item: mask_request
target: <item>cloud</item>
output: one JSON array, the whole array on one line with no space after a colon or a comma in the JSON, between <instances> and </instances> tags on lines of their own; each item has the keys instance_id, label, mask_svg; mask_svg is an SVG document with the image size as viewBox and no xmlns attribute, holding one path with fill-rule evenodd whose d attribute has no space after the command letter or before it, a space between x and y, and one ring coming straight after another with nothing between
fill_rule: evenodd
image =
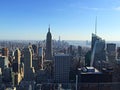
<instances>
[{"instance_id":1,"label":"cloud","mask_svg":"<svg viewBox=\"0 0 120 90\"><path fill-rule=\"evenodd\" d=\"M118 7L112 8L115 9L113 10L120 11L120 6Z\"/></svg>"},{"instance_id":2,"label":"cloud","mask_svg":"<svg viewBox=\"0 0 120 90\"><path fill-rule=\"evenodd\" d=\"M99 9L100 8L90 7L80 7L80 9L87 10L93 10L98 11Z\"/></svg>"}]
</instances>

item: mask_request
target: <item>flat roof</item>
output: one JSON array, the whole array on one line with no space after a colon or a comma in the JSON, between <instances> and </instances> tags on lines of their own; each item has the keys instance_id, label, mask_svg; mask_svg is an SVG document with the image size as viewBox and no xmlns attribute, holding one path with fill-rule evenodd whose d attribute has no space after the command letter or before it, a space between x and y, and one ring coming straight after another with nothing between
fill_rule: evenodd
<instances>
[{"instance_id":1,"label":"flat roof","mask_svg":"<svg viewBox=\"0 0 120 90\"><path fill-rule=\"evenodd\" d=\"M86 68L87 71L82 71L82 69L81 68L77 69L81 71L81 74L102 74L102 72L101 72L95 68L93 67L83 67Z\"/></svg>"},{"instance_id":2,"label":"flat roof","mask_svg":"<svg viewBox=\"0 0 120 90\"><path fill-rule=\"evenodd\" d=\"M59 53L57 54L54 55L56 56L71 56L69 54Z\"/></svg>"}]
</instances>

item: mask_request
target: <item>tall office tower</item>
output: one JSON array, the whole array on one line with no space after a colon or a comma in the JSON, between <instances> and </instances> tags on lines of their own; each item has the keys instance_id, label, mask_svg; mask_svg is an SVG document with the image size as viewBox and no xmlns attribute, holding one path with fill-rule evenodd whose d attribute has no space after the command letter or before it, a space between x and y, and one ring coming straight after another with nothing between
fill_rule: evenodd
<instances>
[{"instance_id":1,"label":"tall office tower","mask_svg":"<svg viewBox=\"0 0 120 90\"><path fill-rule=\"evenodd\" d=\"M8 58L8 48L2 48L2 56L7 56Z\"/></svg>"},{"instance_id":2,"label":"tall office tower","mask_svg":"<svg viewBox=\"0 0 120 90\"><path fill-rule=\"evenodd\" d=\"M24 48L24 80L26 81L30 81L34 80L34 68L32 66L32 52L30 48L28 47L26 48Z\"/></svg>"},{"instance_id":3,"label":"tall office tower","mask_svg":"<svg viewBox=\"0 0 120 90\"><path fill-rule=\"evenodd\" d=\"M82 54L82 47L80 46L78 46L78 55L81 56Z\"/></svg>"},{"instance_id":4,"label":"tall office tower","mask_svg":"<svg viewBox=\"0 0 120 90\"><path fill-rule=\"evenodd\" d=\"M68 48L68 54L73 55L74 55L73 45L70 45Z\"/></svg>"},{"instance_id":5,"label":"tall office tower","mask_svg":"<svg viewBox=\"0 0 120 90\"><path fill-rule=\"evenodd\" d=\"M55 54L54 65L54 79L56 83L69 83L69 72L70 74L71 61L72 57L68 54L57 54L56 56Z\"/></svg>"},{"instance_id":6,"label":"tall office tower","mask_svg":"<svg viewBox=\"0 0 120 90\"><path fill-rule=\"evenodd\" d=\"M45 53L46 56L46 60L52 60L52 36L50 31L50 27L49 26L48 31L46 39L46 55Z\"/></svg>"},{"instance_id":7,"label":"tall office tower","mask_svg":"<svg viewBox=\"0 0 120 90\"><path fill-rule=\"evenodd\" d=\"M37 45L33 44L32 47L35 55L37 55L38 51Z\"/></svg>"},{"instance_id":8,"label":"tall office tower","mask_svg":"<svg viewBox=\"0 0 120 90\"><path fill-rule=\"evenodd\" d=\"M20 72L21 68L20 65L20 61L21 53L19 49L17 48L14 54L15 58L12 65L13 70L14 74L13 72L14 80L14 84L15 86L18 85L22 78L21 77Z\"/></svg>"},{"instance_id":9,"label":"tall office tower","mask_svg":"<svg viewBox=\"0 0 120 90\"><path fill-rule=\"evenodd\" d=\"M4 68L7 67L8 67L8 62L9 64L8 57L4 56L0 56L0 67L3 73Z\"/></svg>"},{"instance_id":10,"label":"tall office tower","mask_svg":"<svg viewBox=\"0 0 120 90\"><path fill-rule=\"evenodd\" d=\"M15 58L13 62L13 66L12 64L13 68L13 72L21 73L20 72L20 59L21 53L19 49L17 48L14 54Z\"/></svg>"},{"instance_id":11,"label":"tall office tower","mask_svg":"<svg viewBox=\"0 0 120 90\"><path fill-rule=\"evenodd\" d=\"M103 39L94 34L92 34L92 39L91 50L92 48L91 53L91 65L89 66L93 66L97 68L96 66L98 66L101 62L106 60L106 56L105 45L105 40L101 40Z\"/></svg>"},{"instance_id":12,"label":"tall office tower","mask_svg":"<svg viewBox=\"0 0 120 90\"><path fill-rule=\"evenodd\" d=\"M117 59L120 59L120 47L117 47Z\"/></svg>"},{"instance_id":13,"label":"tall office tower","mask_svg":"<svg viewBox=\"0 0 120 90\"><path fill-rule=\"evenodd\" d=\"M91 50L93 50L94 46L96 41L101 39L101 38L97 36L97 35L92 33L92 39L91 46Z\"/></svg>"},{"instance_id":14,"label":"tall office tower","mask_svg":"<svg viewBox=\"0 0 120 90\"><path fill-rule=\"evenodd\" d=\"M112 43L108 43L106 49L109 62L110 61L115 61L116 59L116 44Z\"/></svg>"},{"instance_id":15,"label":"tall office tower","mask_svg":"<svg viewBox=\"0 0 120 90\"><path fill-rule=\"evenodd\" d=\"M43 68L43 47L39 47L38 50L38 54L39 62L39 66L42 70Z\"/></svg>"}]
</instances>

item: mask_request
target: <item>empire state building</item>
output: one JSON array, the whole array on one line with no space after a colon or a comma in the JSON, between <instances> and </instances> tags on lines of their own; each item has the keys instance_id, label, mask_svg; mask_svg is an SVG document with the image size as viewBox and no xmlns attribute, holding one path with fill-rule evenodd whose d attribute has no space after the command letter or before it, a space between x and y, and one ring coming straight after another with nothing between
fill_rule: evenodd
<instances>
[{"instance_id":1,"label":"empire state building","mask_svg":"<svg viewBox=\"0 0 120 90\"><path fill-rule=\"evenodd\" d=\"M52 36L50 31L50 27L49 25L48 32L46 38L46 60L52 60Z\"/></svg>"}]
</instances>

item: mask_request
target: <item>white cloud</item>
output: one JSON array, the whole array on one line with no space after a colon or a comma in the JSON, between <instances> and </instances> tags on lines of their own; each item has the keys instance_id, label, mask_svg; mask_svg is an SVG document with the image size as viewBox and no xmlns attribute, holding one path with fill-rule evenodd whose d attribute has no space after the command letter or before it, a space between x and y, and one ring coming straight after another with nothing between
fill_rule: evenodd
<instances>
[{"instance_id":1,"label":"white cloud","mask_svg":"<svg viewBox=\"0 0 120 90\"><path fill-rule=\"evenodd\" d=\"M120 11L120 6L118 7L112 8L115 9L113 10Z\"/></svg>"},{"instance_id":2,"label":"white cloud","mask_svg":"<svg viewBox=\"0 0 120 90\"><path fill-rule=\"evenodd\" d=\"M81 9L88 10L95 10L95 11L99 10L99 8L87 7L80 7Z\"/></svg>"}]
</instances>

